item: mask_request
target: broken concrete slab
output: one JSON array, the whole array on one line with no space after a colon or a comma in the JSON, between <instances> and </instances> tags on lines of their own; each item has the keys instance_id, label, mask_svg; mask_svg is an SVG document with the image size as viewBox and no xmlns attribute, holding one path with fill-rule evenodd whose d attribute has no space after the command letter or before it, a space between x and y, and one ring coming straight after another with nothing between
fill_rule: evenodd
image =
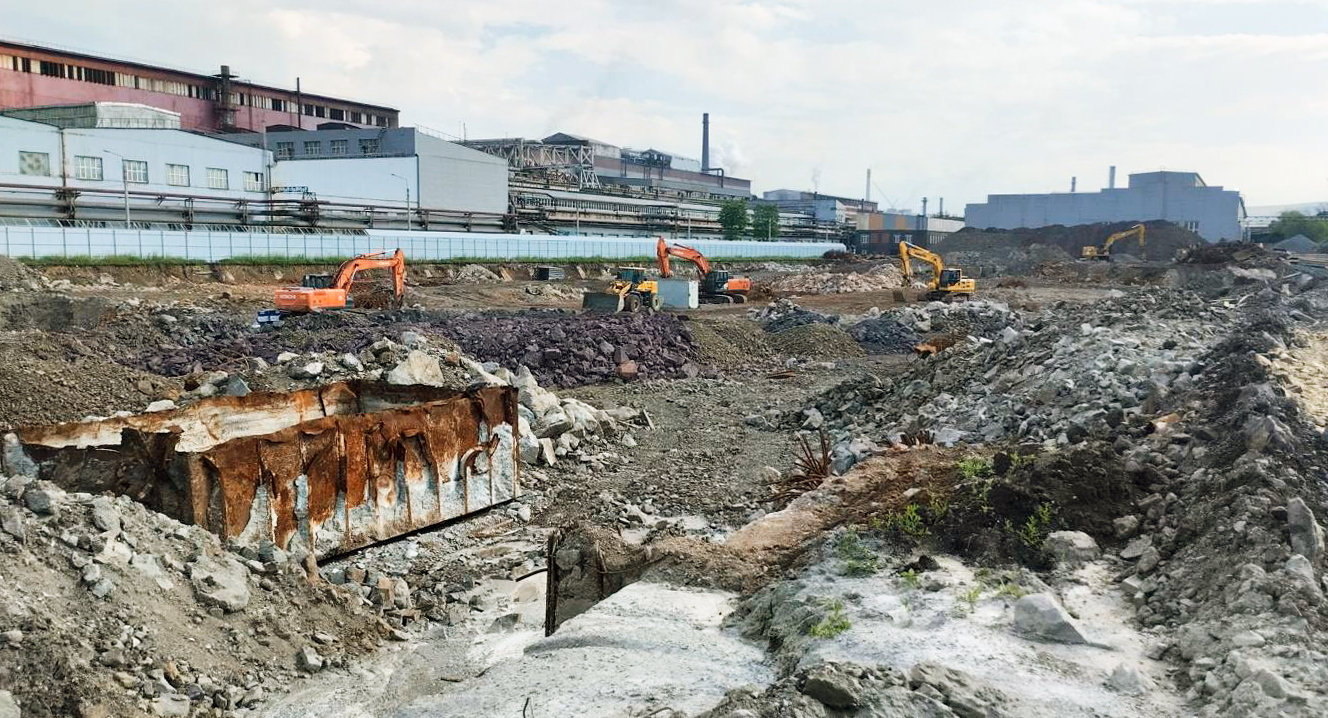
<instances>
[{"instance_id":1,"label":"broken concrete slab","mask_svg":"<svg viewBox=\"0 0 1328 718\"><path fill-rule=\"evenodd\" d=\"M1016 602L1013 628L1018 633L1034 640L1072 644L1083 644L1088 642L1082 631L1055 598L1048 594L1032 594L1023 597Z\"/></svg>"}]
</instances>

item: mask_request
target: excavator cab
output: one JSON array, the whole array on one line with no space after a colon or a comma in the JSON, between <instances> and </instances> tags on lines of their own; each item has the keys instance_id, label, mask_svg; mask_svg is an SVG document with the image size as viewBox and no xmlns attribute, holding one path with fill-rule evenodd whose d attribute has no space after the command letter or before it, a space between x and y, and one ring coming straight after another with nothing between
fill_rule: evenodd
<instances>
[{"instance_id":1,"label":"excavator cab","mask_svg":"<svg viewBox=\"0 0 1328 718\"><path fill-rule=\"evenodd\" d=\"M640 284L646 280L646 273L643 268L629 267L619 267L617 275L618 279L622 281L628 282L634 286Z\"/></svg>"},{"instance_id":2,"label":"excavator cab","mask_svg":"<svg viewBox=\"0 0 1328 718\"><path fill-rule=\"evenodd\" d=\"M331 274L307 274L303 277L301 286L312 289L326 289L331 287L333 282L333 278Z\"/></svg>"},{"instance_id":3,"label":"excavator cab","mask_svg":"<svg viewBox=\"0 0 1328 718\"><path fill-rule=\"evenodd\" d=\"M964 278L961 270L954 268L942 269L939 280L939 285L941 288L950 287L961 283Z\"/></svg>"}]
</instances>

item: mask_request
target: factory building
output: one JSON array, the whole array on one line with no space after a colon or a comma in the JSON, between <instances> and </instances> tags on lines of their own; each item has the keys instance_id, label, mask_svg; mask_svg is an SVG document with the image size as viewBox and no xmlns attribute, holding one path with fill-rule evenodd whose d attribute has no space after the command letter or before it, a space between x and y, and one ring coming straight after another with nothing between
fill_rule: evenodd
<instances>
[{"instance_id":1,"label":"factory building","mask_svg":"<svg viewBox=\"0 0 1328 718\"><path fill-rule=\"evenodd\" d=\"M640 196L666 197L684 200L710 201L751 197L751 180L728 176L723 169L709 165L709 114L703 116L702 158L698 160L657 149L636 150L577 134L559 132L538 140L519 138L502 138L466 141L465 146L504 158L513 170L515 181L525 186L592 191L611 191Z\"/></svg>"},{"instance_id":2,"label":"factory building","mask_svg":"<svg viewBox=\"0 0 1328 718\"><path fill-rule=\"evenodd\" d=\"M765 192L762 197L765 202L776 205L783 212L801 213L812 216L816 220L822 222L857 225L859 214L876 212L878 206L876 202L811 192L785 189L779 189Z\"/></svg>"},{"instance_id":3,"label":"factory building","mask_svg":"<svg viewBox=\"0 0 1328 718\"><path fill-rule=\"evenodd\" d=\"M1096 193L1060 193L1017 195L989 195L986 203L968 204L966 210L966 223L969 227L1007 229L1106 222L1168 220L1193 231L1210 242L1244 240L1243 224L1246 214L1243 200L1237 191L1207 185L1198 173L1166 171L1130 174L1126 188L1114 188L1115 167L1111 169L1109 187Z\"/></svg>"},{"instance_id":4,"label":"factory building","mask_svg":"<svg viewBox=\"0 0 1328 718\"><path fill-rule=\"evenodd\" d=\"M0 114L0 184L12 187L67 187L113 193L130 192L175 195L201 194L228 199L261 199L266 196L269 155L263 150L176 129L135 129L153 123L178 125L179 118L161 110L120 105L100 110L101 115L109 114L124 127L98 126L99 112L96 108L64 109L60 112L81 113L84 120L66 127Z\"/></svg>"},{"instance_id":5,"label":"factory building","mask_svg":"<svg viewBox=\"0 0 1328 718\"><path fill-rule=\"evenodd\" d=\"M508 211L508 164L500 158L450 142L415 128L367 129L327 122L315 131L284 128L259 134L227 135L230 140L270 150L276 162L271 172L275 192L306 192L328 202L363 201L404 207L408 196L411 207L463 212L502 214Z\"/></svg>"},{"instance_id":6,"label":"factory building","mask_svg":"<svg viewBox=\"0 0 1328 718\"><path fill-rule=\"evenodd\" d=\"M96 102L136 103L178 112L184 130L231 132L259 131L270 125L283 124L311 128L322 122L334 121L367 127L393 128L398 126L397 109L304 92L297 86L295 90L272 87L241 80L224 65L217 74L203 74L4 40L0 40L0 108L26 108L59 105L83 105Z\"/></svg>"}]
</instances>

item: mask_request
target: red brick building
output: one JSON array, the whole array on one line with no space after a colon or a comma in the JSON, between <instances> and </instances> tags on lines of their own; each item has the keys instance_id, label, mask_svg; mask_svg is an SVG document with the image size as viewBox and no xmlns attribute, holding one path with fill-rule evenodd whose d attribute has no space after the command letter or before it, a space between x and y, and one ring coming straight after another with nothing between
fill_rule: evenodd
<instances>
[{"instance_id":1,"label":"red brick building","mask_svg":"<svg viewBox=\"0 0 1328 718\"><path fill-rule=\"evenodd\" d=\"M103 102L126 102L143 104L180 113L182 129L208 131L260 131L272 124L314 129L321 123L336 122L365 127L398 127L398 109L239 81L225 65L217 75L205 75L9 41L0 40L0 109Z\"/></svg>"}]
</instances>

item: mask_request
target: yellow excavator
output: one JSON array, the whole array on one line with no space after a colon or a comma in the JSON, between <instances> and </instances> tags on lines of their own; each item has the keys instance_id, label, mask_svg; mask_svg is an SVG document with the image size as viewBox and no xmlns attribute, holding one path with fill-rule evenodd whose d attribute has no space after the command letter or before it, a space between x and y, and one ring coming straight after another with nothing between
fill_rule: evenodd
<instances>
[{"instance_id":1,"label":"yellow excavator","mask_svg":"<svg viewBox=\"0 0 1328 718\"><path fill-rule=\"evenodd\" d=\"M1114 233L1107 237L1100 246L1083 246L1081 255L1081 259L1111 260L1111 247L1117 242L1137 234L1141 253L1145 246L1146 227L1141 223L1126 230Z\"/></svg>"},{"instance_id":2,"label":"yellow excavator","mask_svg":"<svg viewBox=\"0 0 1328 718\"><path fill-rule=\"evenodd\" d=\"M916 259L925 262L931 266L933 275L928 285L925 297L929 301L962 301L971 298L976 289L975 280L964 276L961 269L945 267L943 259L937 254L911 243L900 241L899 246L899 255L906 287L913 283L912 259Z\"/></svg>"},{"instance_id":3,"label":"yellow excavator","mask_svg":"<svg viewBox=\"0 0 1328 718\"><path fill-rule=\"evenodd\" d=\"M616 278L601 292L586 292L583 297L583 309L598 313L637 312L642 310L657 311L661 308L661 301L658 291L658 282L652 278L648 278L644 268L630 267L620 267Z\"/></svg>"}]
</instances>

